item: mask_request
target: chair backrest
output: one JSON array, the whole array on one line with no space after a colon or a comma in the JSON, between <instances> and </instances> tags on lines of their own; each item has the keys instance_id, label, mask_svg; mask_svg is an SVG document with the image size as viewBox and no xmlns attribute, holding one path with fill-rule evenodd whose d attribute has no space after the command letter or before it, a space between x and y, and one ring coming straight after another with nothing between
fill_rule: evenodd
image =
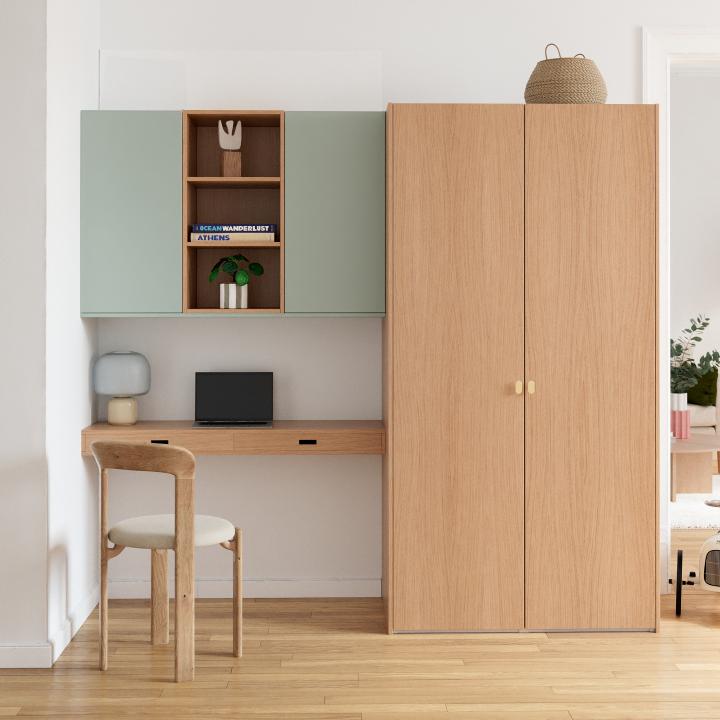
<instances>
[{"instance_id":1,"label":"chair backrest","mask_svg":"<svg viewBox=\"0 0 720 720\"><path fill-rule=\"evenodd\" d=\"M140 471L167 473L176 477L189 478L194 478L195 470L195 459L191 452L183 448L174 446L121 442L98 441L91 444L91 450L100 470L118 469Z\"/></svg>"},{"instance_id":2,"label":"chair backrest","mask_svg":"<svg viewBox=\"0 0 720 720\"><path fill-rule=\"evenodd\" d=\"M194 495L195 461L193 454L184 448L173 446L120 442L97 441L91 444L91 450L100 471L100 510L101 552L107 552L108 532L108 479L109 471L114 469L173 474L175 481L175 535L176 573L180 565L179 560L183 556L182 568L193 577L194 569Z\"/></svg>"}]
</instances>

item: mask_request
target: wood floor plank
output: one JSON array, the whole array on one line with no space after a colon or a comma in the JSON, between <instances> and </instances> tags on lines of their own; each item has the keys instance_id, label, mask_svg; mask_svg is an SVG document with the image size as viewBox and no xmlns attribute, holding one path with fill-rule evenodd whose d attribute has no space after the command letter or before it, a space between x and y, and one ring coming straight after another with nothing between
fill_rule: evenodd
<instances>
[{"instance_id":1,"label":"wood floor plank","mask_svg":"<svg viewBox=\"0 0 720 720\"><path fill-rule=\"evenodd\" d=\"M250 719L255 720L411 720L617 720L720 720L720 597L697 594L686 598L682 619L674 618L671 596L664 599L660 633L384 635L382 603L379 599L248 600L244 609L246 640L244 657L232 657L231 600L198 600L196 608L196 681L174 684L172 646L150 645L150 611L147 601L118 601L110 604L109 669L104 674L96 669L98 621L94 613L51 670L0 670L0 717L120 720Z\"/></svg>"},{"instance_id":2,"label":"wood floor plank","mask_svg":"<svg viewBox=\"0 0 720 720\"><path fill-rule=\"evenodd\" d=\"M671 702L619 703L610 701L602 703L589 703L570 708L571 720L647 720L718 720L720 716L720 704L713 702ZM460 717L465 718L464 714Z\"/></svg>"},{"instance_id":3,"label":"wood floor plank","mask_svg":"<svg viewBox=\"0 0 720 720\"><path fill-rule=\"evenodd\" d=\"M469 711L461 714L451 714L447 712L437 713L423 713L422 720L571 720L570 714L565 710L540 710L536 711L527 709L517 710L504 710L493 709L489 710ZM408 716L400 713L371 712L363 712L362 720L409 720Z\"/></svg>"}]
</instances>

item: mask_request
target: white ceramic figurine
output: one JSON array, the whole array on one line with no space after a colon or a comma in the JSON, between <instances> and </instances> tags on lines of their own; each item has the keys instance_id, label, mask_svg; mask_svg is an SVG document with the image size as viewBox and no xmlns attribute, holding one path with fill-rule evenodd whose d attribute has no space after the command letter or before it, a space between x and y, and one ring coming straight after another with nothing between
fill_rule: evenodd
<instances>
[{"instance_id":1,"label":"white ceramic figurine","mask_svg":"<svg viewBox=\"0 0 720 720\"><path fill-rule=\"evenodd\" d=\"M223 126L223 120L218 120L218 133L220 148L227 151L239 151L241 147L242 131L242 125L241 121L236 121L230 120L226 121L227 127L227 131Z\"/></svg>"}]
</instances>

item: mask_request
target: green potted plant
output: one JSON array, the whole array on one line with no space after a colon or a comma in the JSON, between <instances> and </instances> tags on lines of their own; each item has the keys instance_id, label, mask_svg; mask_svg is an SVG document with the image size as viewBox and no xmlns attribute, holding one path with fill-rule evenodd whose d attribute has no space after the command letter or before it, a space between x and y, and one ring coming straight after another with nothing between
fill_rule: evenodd
<instances>
[{"instance_id":1,"label":"green potted plant","mask_svg":"<svg viewBox=\"0 0 720 720\"><path fill-rule=\"evenodd\" d=\"M693 356L696 344L702 340L702 335L709 325L710 318L700 314L697 318L690 318L690 326L682 331L678 338L670 340L670 348L671 368L670 372L671 388L671 428L674 436L683 439L689 437L689 423L687 405L687 392L698 384L699 379L714 369L720 367L720 353L716 350L707 352L696 361Z\"/></svg>"},{"instance_id":2,"label":"green potted plant","mask_svg":"<svg viewBox=\"0 0 720 720\"><path fill-rule=\"evenodd\" d=\"M230 275L231 282L219 284L220 292L219 296L220 308L235 309L246 309L248 305L248 285L251 275L258 276L263 275L264 271L262 264L255 262L250 262L247 257L239 253L234 255L224 257L218 260L211 270L209 277L210 284L216 280L220 271Z\"/></svg>"}]
</instances>

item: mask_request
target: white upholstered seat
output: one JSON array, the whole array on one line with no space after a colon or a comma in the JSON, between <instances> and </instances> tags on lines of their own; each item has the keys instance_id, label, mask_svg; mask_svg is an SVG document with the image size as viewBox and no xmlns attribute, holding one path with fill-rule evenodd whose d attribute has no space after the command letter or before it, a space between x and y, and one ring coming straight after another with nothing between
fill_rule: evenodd
<instances>
[{"instance_id":1,"label":"white upholstered seat","mask_svg":"<svg viewBox=\"0 0 720 720\"><path fill-rule=\"evenodd\" d=\"M171 514L132 517L117 523L108 533L109 540L116 545L134 548L155 549L172 549L175 544L175 516ZM213 516L195 515L195 546L200 547L216 545L233 539L236 531L234 526L227 520Z\"/></svg>"}]
</instances>

